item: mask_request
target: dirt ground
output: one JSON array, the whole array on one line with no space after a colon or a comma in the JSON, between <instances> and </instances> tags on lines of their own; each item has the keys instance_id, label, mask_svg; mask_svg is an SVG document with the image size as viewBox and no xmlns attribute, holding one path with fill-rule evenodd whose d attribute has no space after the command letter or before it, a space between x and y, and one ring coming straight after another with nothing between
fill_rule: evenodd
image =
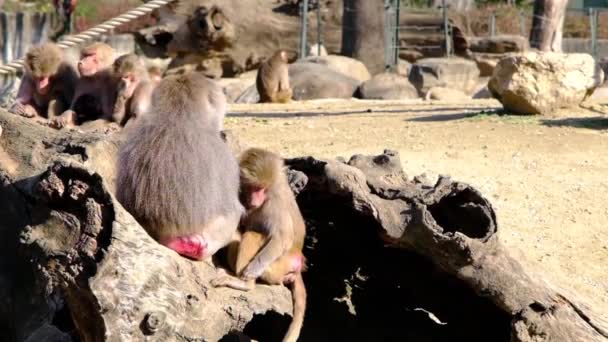
<instances>
[{"instance_id":1,"label":"dirt ground","mask_svg":"<svg viewBox=\"0 0 608 342\"><path fill-rule=\"evenodd\" d=\"M379 154L386 148L399 151L404 169L410 177L424 173L434 182L438 174L446 174L475 186L492 202L497 212L500 238L517 255L545 272L550 279L576 291L603 312L608 312L608 156L608 108L598 105L557 113L555 117L541 117L500 115L499 104L492 100L478 100L465 103L445 103L358 101L325 100L278 105L232 105L225 127L231 129L249 145L268 148L288 157L308 155L327 158L339 156L347 158L354 154Z\"/></svg>"}]
</instances>

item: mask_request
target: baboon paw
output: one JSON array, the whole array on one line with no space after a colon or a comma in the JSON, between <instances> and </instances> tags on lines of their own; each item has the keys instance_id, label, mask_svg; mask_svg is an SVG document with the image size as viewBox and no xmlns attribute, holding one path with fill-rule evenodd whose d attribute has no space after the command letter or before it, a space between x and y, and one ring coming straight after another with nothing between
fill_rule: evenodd
<instances>
[{"instance_id":1,"label":"baboon paw","mask_svg":"<svg viewBox=\"0 0 608 342\"><path fill-rule=\"evenodd\" d=\"M229 277L225 275L224 276L220 276L216 278L211 280L210 283L213 287L224 287L228 285L232 279Z\"/></svg>"}]
</instances>

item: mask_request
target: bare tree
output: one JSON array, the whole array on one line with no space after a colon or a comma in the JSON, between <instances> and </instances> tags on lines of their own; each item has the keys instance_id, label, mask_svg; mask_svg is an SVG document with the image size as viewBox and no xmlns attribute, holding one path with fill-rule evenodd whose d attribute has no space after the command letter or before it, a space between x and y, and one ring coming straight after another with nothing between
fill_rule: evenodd
<instances>
[{"instance_id":1,"label":"bare tree","mask_svg":"<svg viewBox=\"0 0 608 342\"><path fill-rule=\"evenodd\" d=\"M530 46L538 49L542 51L549 51L562 52L562 33L567 4L568 0L535 0L534 5L534 14L530 36Z\"/></svg>"},{"instance_id":2,"label":"bare tree","mask_svg":"<svg viewBox=\"0 0 608 342\"><path fill-rule=\"evenodd\" d=\"M344 0L342 40L342 54L351 57L361 60L373 75L384 71L385 50L384 15L384 0Z\"/></svg>"}]
</instances>

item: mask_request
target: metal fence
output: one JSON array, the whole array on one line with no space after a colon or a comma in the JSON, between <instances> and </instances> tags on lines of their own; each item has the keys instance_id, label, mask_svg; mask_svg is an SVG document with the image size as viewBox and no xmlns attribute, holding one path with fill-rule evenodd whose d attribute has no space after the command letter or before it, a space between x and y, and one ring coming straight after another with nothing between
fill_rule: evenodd
<instances>
[{"instance_id":1,"label":"metal fence","mask_svg":"<svg viewBox=\"0 0 608 342\"><path fill-rule=\"evenodd\" d=\"M400 50L405 49L438 50L443 56L449 56L453 54L453 49L452 38L453 34L452 25L448 19L448 7L445 0L442 0L441 6L434 9L422 9L410 8L404 7L409 18L404 23L401 13L401 0L385 0L385 35L386 39L385 50L385 64L387 69L392 69L398 65ZM423 45L419 43L422 39L419 37L435 37L430 43L427 39L422 38Z\"/></svg>"},{"instance_id":2,"label":"metal fence","mask_svg":"<svg viewBox=\"0 0 608 342\"><path fill-rule=\"evenodd\" d=\"M435 56L453 56L457 46L458 34L468 39L512 35L520 36L528 40L532 26L533 13L531 8L519 8L514 5L502 5L464 8L460 5L456 6L454 0L430 0L420 5L420 1L384 0L385 10L385 61L387 69L394 67L405 50L411 49ZM598 58L608 56L608 9L568 9L564 19L562 49L566 52L587 52ZM323 37L329 33L321 18L321 8L318 0L300 0L300 17L310 19L314 27L308 28L309 20L301 20L301 29L299 54L301 58L306 56L309 43L316 44L319 53L323 43Z\"/></svg>"}]
</instances>

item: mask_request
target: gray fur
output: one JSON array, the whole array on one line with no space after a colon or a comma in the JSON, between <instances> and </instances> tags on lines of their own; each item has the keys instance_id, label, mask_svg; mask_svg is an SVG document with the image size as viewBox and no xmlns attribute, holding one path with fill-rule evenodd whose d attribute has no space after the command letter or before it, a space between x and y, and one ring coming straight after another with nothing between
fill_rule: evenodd
<instances>
[{"instance_id":1,"label":"gray fur","mask_svg":"<svg viewBox=\"0 0 608 342\"><path fill-rule=\"evenodd\" d=\"M120 149L117 182L117 199L148 231L154 238L171 237L197 232L219 216L241 215L244 210L238 199L239 183L239 172L238 163L225 142L221 139L217 121L225 116L226 100L221 88L218 84L202 75L194 73L166 77L153 92L150 110L129 130L127 141Z\"/></svg>"}]
</instances>

